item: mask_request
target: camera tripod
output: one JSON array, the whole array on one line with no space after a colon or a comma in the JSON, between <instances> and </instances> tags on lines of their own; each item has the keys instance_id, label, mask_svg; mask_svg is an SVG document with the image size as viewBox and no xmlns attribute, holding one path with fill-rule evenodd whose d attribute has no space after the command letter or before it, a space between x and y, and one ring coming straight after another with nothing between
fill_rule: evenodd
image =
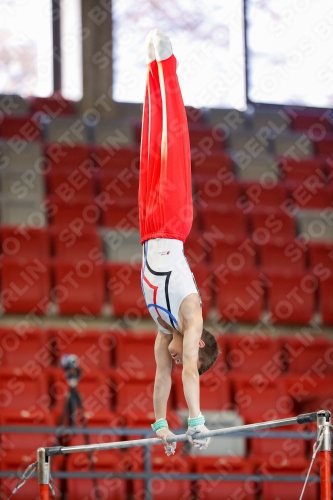
<instances>
[{"instance_id":1,"label":"camera tripod","mask_svg":"<svg viewBox=\"0 0 333 500\"><path fill-rule=\"evenodd\" d=\"M84 429L88 428L84 412L81 396L77 389L78 384L81 377L81 371L78 365L78 358L74 355L63 355L61 361L61 365L64 369L67 382L69 387L62 413L59 419L58 426L63 427L67 423L69 427L78 427L77 422ZM95 496L95 500L101 500L97 478L92 478ZM95 472L92 452L88 450L89 465L90 471ZM90 439L88 434L82 433L86 445L90 445ZM58 433L56 437L56 442L55 446L59 446L59 439L60 433Z\"/></svg>"}]
</instances>

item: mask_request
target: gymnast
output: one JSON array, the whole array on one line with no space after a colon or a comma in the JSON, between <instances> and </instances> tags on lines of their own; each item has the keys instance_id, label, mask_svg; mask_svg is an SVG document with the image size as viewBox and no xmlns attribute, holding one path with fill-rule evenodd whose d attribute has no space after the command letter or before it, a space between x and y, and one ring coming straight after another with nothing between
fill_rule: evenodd
<instances>
[{"instance_id":1,"label":"gymnast","mask_svg":"<svg viewBox=\"0 0 333 500\"><path fill-rule=\"evenodd\" d=\"M185 110L176 72L177 64L169 38L160 30L152 30L147 37L147 61L148 65L143 113L140 164L139 206L141 242L143 246L143 258L141 278L142 289L148 309L158 328L155 344L156 373L154 387L154 400L155 422L151 427L162 440L168 456L175 452L176 444L167 442L167 438L175 435L169 430L166 418L167 403L171 387L172 361L183 365L182 378L184 393L189 411L187 437L192 444L200 449L207 448L210 439L193 439L193 435L206 429L204 417L200 411L199 376L210 368L218 356L218 347L215 337L203 328L203 324L200 294L184 253L183 244L191 229L193 216L189 135Z\"/></svg>"}]
</instances>

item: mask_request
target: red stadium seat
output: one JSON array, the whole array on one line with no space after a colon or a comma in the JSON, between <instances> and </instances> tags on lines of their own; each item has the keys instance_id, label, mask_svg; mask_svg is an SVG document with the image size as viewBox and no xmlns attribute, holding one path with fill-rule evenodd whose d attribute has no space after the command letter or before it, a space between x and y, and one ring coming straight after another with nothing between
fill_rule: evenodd
<instances>
[{"instance_id":1,"label":"red stadium seat","mask_svg":"<svg viewBox=\"0 0 333 500\"><path fill-rule=\"evenodd\" d=\"M143 295L141 285L141 266L137 264L123 263L107 263L108 279L107 287L110 292L111 304L114 315L120 317L150 317Z\"/></svg>"},{"instance_id":2,"label":"red stadium seat","mask_svg":"<svg viewBox=\"0 0 333 500\"><path fill-rule=\"evenodd\" d=\"M326 162L326 169L327 181L331 186L333 183L333 163L331 159L329 157Z\"/></svg>"},{"instance_id":3,"label":"red stadium seat","mask_svg":"<svg viewBox=\"0 0 333 500\"><path fill-rule=\"evenodd\" d=\"M91 370L83 374L78 384L77 389L82 399L83 408L84 412L89 414L91 418L102 411L111 411L111 393L112 385L107 372L100 370ZM69 391L69 384L65 377L65 371L60 368L53 368L50 374L51 380L49 391L53 404L52 410L58 421L64 407L65 401Z\"/></svg>"},{"instance_id":4,"label":"red stadium seat","mask_svg":"<svg viewBox=\"0 0 333 500\"><path fill-rule=\"evenodd\" d=\"M324 138L314 139L316 154L320 156L327 157L331 156L333 152L333 134L328 132Z\"/></svg>"},{"instance_id":5,"label":"red stadium seat","mask_svg":"<svg viewBox=\"0 0 333 500\"><path fill-rule=\"evenodd\" d=\"M120 463L122 455L118 450L111 453L109 451L108 455L96 453L94 456L94 471L105 474L105 478L97 480L97 486L99 497L94 493L94 482L90 479L67 479L67 495L72 500L81 500L87 497L88 492L91 500L98 498L102 498L104 500L124 500L126 497L126 481L123 479L117 479L112 477L112 473L117 472L125 472ZM67 465L67 472L73 472L90 473L89 457L84 452L70 456Z\"/></svg>"},{"instance_id":6,"label":"red stadium seat","mask_svg":"<svg viewBox=\"0 0 333 500\"><path fill-rule=\"evenodd\" d=\"M279 160L281 172L285 180L297 184L304 183L304 186L317 185L321 187L325 185L325 174L323 166L323 162L321 159L313 158L306 158L294 159L290 157L280 157Z\"/></svg>"},{"instance_id":7,"label":"red stadium seat","mask_svg":"<svg viewBox=\"0 0 333 500\"><path fill-rule=\"evenodd\" d=\"M219 352L218 358L211 369L210 369L212 373L218 373L223 377L227 378L227 373L229 369L227 362L227 335L216 335L216 332L214 332L214 328L210 329L209 327L209 331L215 335L218 344Z\"/></svg>"},{"instance_id":8,"label":"red stadium seat","mask_svg":"<svg viewBox=\"0 0 333 500\"><path fill-rule=\"evenodd\" d=\"M211 247L209 243L205 240L204 236L200 233L195 231L191 231L184 244L184 249L185 255L188 261L191 268L199 264L203 264L208 262L210 257L210 251Z\"/></svg>"},{"instance_id":9,"label":"red stadium seat","mask_svg":"<svg viewBox=\"0 0 333 500\"><path fill-rule=\"evenodd\" d=\"M191 150L191 157L192 169L194 174L200 174L200 176L204 176L207 178L217 177L219 179L224 180L228 179L233 181L234 177L232 166L232 162L231 157L222 152L214 150L208 155L201 151L195 150Z\"/></svg>"},{"instance_id":10,"label":"red stadium seat","mask_svg":"<svg viewBox=\"0 0 333 500\"><path fill-rule=\"evenodd\" d=\"M29 313L41 314L46 312L48 308L50 297L50 284L49 261L38 257L27 259L18 257L16 258L8 257L2 260L2 306L5 312L12 313Z\"/></svg>"},{"instance_id":11,"label":"red stadium seat","mask_svg":"<svg viewBox=\"0 0 333 500\"><path fill-rule=\"evenodd\" d=\"M215 271L215 284L218 289L218 310L221 318L231 322L242 321L259 321L263 311L264 295L264 277L259 271L250 269L237 273L230 273L227 268L222 268L220 273L218 267Z\"/></svg>"},{"instance_id":12,"label":"red stadium seat","mask_svg":"<svg viewBox=\"0 0 333 500\"><path fill-rule=\"evenodd\" d=\"M201 109L202 108L197 108L190 106L185 106L185 110L187 118L187 120L189 124L204 124L205 122L205 110Z\"/></svg>"},{"instance_id":13,"label":"red stadium seat","mask_svg":"<svg viewBox=\"0 0 333 500\"><path fill-rule=\"evenodd\" d=\"M315 274L316 275L320 274L325 272L325 277L333 275L333 243L317 242L309 242L308 245L309 256L310 262L310 266Z\"/></svg>"},{"instance_id":14,"label":"red stadium seat","mask_svg":"<svg viewBox=\"0 0 333 500\"><path fill-rule=\"evenodd\" d=\"M120 415L109 410L102 410L95 413L91 412L85 412L85 417L86 428L96 428L96 434L89 434L88 437L89 443L101 444L110 442L121 441L125 438L118 432L118 428L124 428L126 424L125 419ZM78 434L63 436L62 441L64 446L80 446L87 444L85 436L82 433ZM107 459L110 458L110 454L114 455L115 450L112 451L108 450L99 450L97 453L93 452L94 461L98 455L99 458ZM106 429L105 431L101 429Z\"/></svg>"},{"instance_id":15,"label":"red stadium seat","mask_svg":"<svg viewBox=\"0 0 333 500\"><path fill-rule=\"evenodd\" d=\"M333 375L333 343L329 341L329 339L325 337L310 338L306 339L288 336L278 338L286 355L289 372L294 373L302 374L320 367L320 372Z\"/></svg>"},{"instance_id":16,"label":"red stadium seat","mask_svg":"<svg viewBox=\"0 0 333 500\"><path fill-rule=\"evenodd\" d=\"M97 255L97 260L96 257L73 259L64 259L58 258L54 260L55 287L53 290L53 299L57 305L60 314L88 314L101 315L105 300L104 267L100 256Z\"/></svg>"},{"instance_id":17,"label":"red stadium seat","mask_svg":"<svg viewBox=\"0 0 333 500\"><path fill-rule=\"evenodd\" d=\"M114 228L120 231L130 231L139 229L139 216L137 200L133 200L129 201L128 199L123 201L125 202L120 201L115 205L106 207L106 209L102 211L102 225L110 228Z\"/></svg>"},{"instance_id":18,"label":"red stadium seat","mask_svg":"<svg viewBox=\"0 0 333 500\"><path fill-rule=\"evenodd\" d=\"M82 174L79 169L75 169L70 172L66 169L62 168L52 170L47 175L48 190L51 195L55 195L65 202L69 201L71 202L82 199L83 196L92 199L95 194L95 181L91 172L87 172L87 176Z\"/></svg>"},{"instance_id":19,"label":"red stadium seat","mask_svg":"<svg viewBox=\"0 0 333 500\"><path fill-rule=\"evenodd\" d=\"M98 169L106 169L116 175L128 168L128 172L138 175L139 169L139 163L140 153L139 148L135 147L132 148L128 147L121 147L118 149L95 146L92 152L92 158L95 164Z\"/></svg>"},{"instance_id":20,"label":"red stadium seat","mask_svg":"<svg viewBox=\"0 0 333 500\"><path fill-rule=\"evenodd\" d=\"M80 228L84 226L96 226L99 222L101 209L95 202L94 198L82 197L67 201L65 201L58 197L54 196L49 196L49 203L51 204L50 217L50 222L54 225L66 225L72 228Z\"/></svg>"},{"instance_id":21,"label":"red stadium seat","mask_svg":"<svg viewBox=\"0 0 333 500\"><path fill-rule=\"evenodd\" d=\"M225 479L221 481L217 480L197 480L198 496L201 500L212 500L231 499L238 498L244 500L256 500L256 495L257 487L251 477L254 472L254 465L249 461L245 461L244 457L232 456L216 457L202 456L196 456L194 462L195 472L202 474L217 474ZM247 481L236 479L233 480L233 475L245 475L250 475Z\"/></svg>"},{"instance_id":22,"label":"red stadium seat","mask_svg":"<svg viewBox=\"0 0 333 500\"><path fill-rule=\"evenodd\" d=\"M269 207L278 208L284 205L289 195L287 187L282 183L262 184L258 182L247 182L243 184L244 195L239 201L239 206L247 213L251 212L256 207Z\"/></svg>"},{"instance_id":23,"label":"red stadium seat","mask_svg":"<svg viewBox=\"0 0 333 500\"><path fill-rule=\"evenodd\" d=\"M49 257L50 251L50 244L48 231L46 229L17 226L1 226L2 251L4 256L17 257L32 258L36 257L41 258L45 258Z\"/></svg>"},{"instance_id":24,"label":"red stadium seat","mask_svg":"<svg viewBox=\"0 0 333 500\"><path fill-rule=\"evenodd\" d=\"M195 124L189 126L190 147L195 149L196 148L200 151L209 156L212 151L221 151L224 147L224 138L221 133L221 132L216 130L216 128L200 125L193 125Z\"/></svg>"},{"instance_id":25,"label":"red stadium seat","mask_svg":"<svg viewBox=\"0 0 333 500\"><path fill-rule=\"evenodd\" d=\"M140 145L141 139L141 134L142 122L141 120L139 121L134 121L132 124L132 129L134 137L134 139L137 145Z\"/></svg>"},{"instance_id":26,"label":"red stadium seat","mask_svg":"<svg viewBox=\"0 0 333 500\"><path fill-rule=\"evenodd\" d=\"M237 182L231 182L228 180L223 182L213 177L208 178L201 176L195 176L194 181L195 186L194 199L199 205L201 207L208 209L211 205L213 209L215 204L231 205L231 209L237 203L241 196L241 185Z\"/></svg>"},{"instance_id":27,"label":"red stadium seat","mask_svg":"<svg viewBox=\"0 0 333 500\"><path fill-rule=\"evenodd\" d=\"M125 173L119 173L115 174L112 170L102 170L99 175L100 189L101 192L109 194L112 201L117 202L124 200L128 200L137 202L138 198L139 184L139 180L137 176L126 170Z\"/></svg>"},{"instance_id":28,"label":"red stadium seat","mask_svg":"<svg viewBox=\"0 0 333 500\"><path fill-rule=\"evenodd\" d=\"M1 120L0 127L0 137L4 139L10 139L14 142L15 141L24 141L28 142L40 140L41 136L41 126L38 117L14 116L4 115Z\"/></svg>"},{"instance_id":29,"label":"red stadium seat","mask_svg":"<svg viewBox=\"0 0 333 500\"><path fill-rule=\"evenodd\" d=\"M42 375L39 369L39 374L34 373L30 375L27 371L19 368L7 367L2 367L0 370L0 399L1 411L12 409L27 410L33 412L40 407L37 405L42 402L44 408L48 409L49 401L47 382L44 374Z\"/></svg>"},{"instance_id":30,"label":"red stadium seat","mask_svg":"<svg viewBox=\"0 0 333 500\"><path fill-rule=\"evenodd\" d=\"M329 120L323 116L323 113L304 111L304 112L297 110L297 114L291 117L291 128L295 130L308 131L310 128L311 135L322 134L323 128L328 132L331 128L331 124Z\"/></svg>"},{"instance_id":31,"label":"red stadium seat","mask_svg":"<svg viewBox=\"0 0 333 500\"><path fill-rule=\"evenodd\" d=\"M188 498L188 495L191 490L191 482L188 480L176 480L168 478L168 474L177 474L180 476L191 472L191 463L187 457L179 454L167 458L167 460L161 456L152 456L152 472L163 474L163 478L152 480L151 484L152 500L157 500L182 499ZM140 500L145 498L145 488L142 480L133 480L133 500ZM141 464L137 464L135 471L142 470L142 460Z\"/></svg>"},{"instance_id":32,"label":"red stadium seat","mask_svg":"<svg viewBox=\"0 0 333 500\"><path fill-rule=\"evenodd\" d=\"M235 238L246 238L248 230L248 225L247 216L238 210L232 209L227 206L222 206L214 208L211 207L203 212L202 215L204 222L204 230L209 233L214 232L219 234L222 236L231 236Z\"/></svg>"},{"instance_id":33,"label":"red stadium seat","mask_svg":"<svg viewBox=\"0 0 333 500\"><path fill-rule=\"evenodd\" d=\"M324 281L319 280L319 299L320 311L323 325L333 325L333 278L331 277Z\"/></svg>"},{"instance_id":34,"label":"red stadium seat","mask_svg":"<svg viewBox=\"0 0 333 500\"><path fill-rule=\"evenodd\" d=\"M83 373L88 373L92 370L100 369L101 370L108 370L111 365L111 354L114 344L114 339L110 332L106 331L86 329L82 331L78 331L74 329L51 328L48 331L56 360L59 364L62 355L67 354L74 354L78 356L79 360L79 365Z\"/></svg>"},{"instance_id":35,"label":"red stadium seat","mask_svg":"<svg viewBox=\"0 0 333 500\"><path fill-rule=\"evenodd\" d=\"M29 432L30 428L35 427L54 427L56 424L52 415L40 410L40 407L36 411L37 405L34 411L21 410L17 409L7 410L1 410L0 422L2 426L9 426L11 427L18 426L27 428L25 433L20 433L10 432L1 434L1 447L4 454L9 454L18 456L29 455L34 462L37 448L41 447L54 446L55 440L55 436L51 433L42 432L38 433Z\"/></svg>"},{"instance_id":36,"label":"red stadium seat","mask_svg":"<svg viewBox=\"0 0 333 500\"><path fill-rule=\"evenodd\" d=\"M143 414L146 414L153 411L153 398L154 376L155 375L145 376L144 372L133 373L132 367L127 369L117 369L113 375L113 381L115 404L116 411L122 415L126 420L130 415L130 418L135 420ZM172 409L172 402L170 397L167 404L168 411ZM153 356L153 352L149 355Z\"/></svg>"},{"instance_id":37,"label":"red stadium seat","mask_svg":"<svg viewBox=\"0 0 333 500\"><path fill-rule=\"evenodd\" d=\"M213 410L218 411L225 410L229 410L231 405L230 392L230 387L228 379L214 371L209 370L200 376L200 404L202 410ZM188 406L185 399L181 373L177 372L173 372L173 378L175 385L176 406L177 410L183 410L188 408Z\"/></svg>"},{"instance_id":38,"label":"red stadium seat","mask_svg":"<svg viewBox=\"0 0 333 500\"><path fill-rule=\"evenodd\" d=\"M284 387L279 378L272 380L265 373L257 373L252 375L246 374L239 374L235 373L233 376L234 390L234 398L238 411L246 420L261 421L270 420L273 412L277 418L284 418L290 416L290 408L288 404L285 410L284 404L277 405L281 397L285 395Z\"/></svg>"},{"instance_id":39,"label":"red stadium seat","mask_svg":"<svg viewBox=\"0 0 333 500\"><path fill-rule=\"evenodd\" d=\"M97 230L93 227L86 226L82 228L73 229L72 232L67 226L55 226L51 228L52 239L53 237L54 252L57 257L66 258L80 258L84 257L93 259L102 254L102 243L101 238Z\"/></svg>"},{"instance_id":40,"label":"red stadium seat","mask_svg":"<svg viewBox=\"0 0 333 500\"><path fill-rule=\"evenodd\" d=\"M306 210L315 209L322 209L326 208L330 206L333 200L333 186L323 186L325 187L317 186L311 186L308 190L303 184L299 185L293 185L289 184L289 186L295 207Z\"/></svg>"},{"instance_id":41,"label":"red stadium seat","mask_svg":"<svg viewBox=\"0 0 333 500\"><path fill-rule=\"evenodd\" d=\"M193 215L193 221L192 223L191 232L196 233L201 232L203 228L203 226L201 214L199 211L194 208Z\"/></svg>"},{"instance_id":42,"label":"red stadium seat","mask_svg":"<svg viewBox=\"0 0 333 500\"><path fill-rule=\"evenodd\" d=\"M281 347L277 341L267 336L263 338L258 335L244 335L228 336L227 341L228 346L227 361L229 368L235 372L253 374L260 372L267 373L272 370L275 375L281 373L284 368L284 362Z\"/></svg>"},{"instance_id":43,"label":"red stadium seat","mask_svg":"<svg viewBox=\"0 0 333 500\"><path fill-rule=\"evenodd\" d=\"M239 271L243 269L251 269L255 267L256 254L255 247L252 241L248 238L244 240L244 239L227 240L223 238L215 239L215 243L211 249L211 259L215 266L223 264L231 271Z\"/></svg>"},{"instance_id":44,"label":"red stadium seat","mask_svg":"<svg viewBox=\"0 0 333 500\"><path fill-rule=\"evenodd\" d=\"M285 428L277 428L271 429L275 432L279 432L283 433L285 431L300 432L300 438L283 437L279 438L269 437L269 430L267 433L267 437L256 437L249 439L250 457L254 460L262 461L269 460L274 453L274 457L278 458L282 456L286 459L292 459L296 457L301 457L305 459L307 450L306 441L302 435L304 431L304 426L294 425L296 426L289 426ZM248 424L257 423L258 420L249 418L247 421Z\"/></svg>"},{"instance_id":45,"label":"red stadium seat","mask_svg":"<svg viewBox=\"0 0 333 500\"><path fill-rule=\"evenodd\" d=\"M261 246L258 245L261 267L264 269L277 269L294 271L301 271L305 269L306 259L306 255L304 245L300 245L295 241L286 242L285 240L276 238L276 239L270 241L266 244Z\"/></svg>"},{"instance_id":46,"label":"red stadium seat","mask_svg":"<svg viewBox=\"0 0 333 500\"><path fill-rule=\"evenodd\" d=\"M299 482L279 482L269 481L262 483L262 500L269 500L293 500L299 497L301 492L305 476L309 467L309 462L303 458L297 458L288 459L284 458L279 464L277 461L267 460L262 464L260 466L259 470L262 474L271 476L280 475L287 475L302 476ZM302 498L304 500L314 500L318 498L318 484L309 482L307 485Z\"/></svg>"},{"instance_id":47,"label":"red stadium seat","mask_svg":"<svg viewBox=\"0 0 333 500\"><path fill-rule=\"evenodd\" d=\"M318 285L315 277L308 273L304 272L273 272L266 271L268 295L268 306L270 313L271 320L275 323L296 324L305 324L310 322L313 316L315 308L315 291Z\"/></svg>"},{"instance_id":48,"label":"red stadium seat","mask_svg":"<svg viewBox=\"0 0 333 500\"><path fill-rule=\"evenodd\" d=\"M191 270L193 274L196 284L197 288L199 292L202 303L202 315L205 320L209 315L212 305L213 296L212 287L213 276L212 276L210 267L204 264L198 264L197 266L193 266Z\"/></svg>"},{"instance_id":49,"label":"red stadium seat","mask_svg":"<svg viewBox=\"0 0 333 500\"><path fill-rule=\"evenodd\" d=\"M252 236L255 243L260 244L264 244L269 242L273 238L279 237L288 240L293 240L295 237L295 222L294 218L281 211L275 210L268 210L258 209L251 214L252 228L253 232Z\"/></svg>"},{"instance_id":50,"label":"red stadium seat","mask_svg":"<svg viewBox=\"0 0 333 500\"><path fill-rule=\"evenodd\" d=\"M11 327L2 327L0 330L0 366L22 367L36 374L36 370L41 370L47 368L50 364L53 358L52 348L48 341L48 337L44 330L38 328L32 327L22 330Z\"/></svg>"},{"instance_id":51,"label":"red stadium seat","mask_svg":"<svg viewBox=\"0 0 333 500\"><path fill-rule=\"evenodd\" d=\"M31 108L32 113L42 113L50 116L55 118L60 115L75 115L75 106L74 102L66 99L59 93L55 92L52 96L48 97L39 97L35 96L28 98Z\"/></svg>"},{"instance_id":52,"label":"red stadium seat","mask_svg":"<svg viewBox=\"0 0 333 500\"><path fill-rule=\"evenodd\" d=\"M333 391L333 375L326 375L321 369L322 363L317 363L314 367L309 367L304 376L300 376L300 374L288 374L283 381L284 387L284 393L293 401L293 406L297 413L316 412L320 409L332 411Z\"/></svg>"},{"instance_id":53,"label":"red stadium seat","mask_svg":"<svg viewBox=\"0 0 333 500\"><path fill-rule=\"evenodd\" d=\"M119 332L116 336L116 345L115 352L116 354L115 365L121 369L134 370L136 373L140 372L144 376L155 374L156 364L154 354L154 347L156 336L156 332L146 333L135 333L127 331L123 333Z\"/></svg>"},{"instance_id":54,"label":"red stadium seat","mask_svg":"<svg viewBox=\"0 0 333 500\"><path fill-rule=\"evenodd\" d=\"M78 144L72 145L72 146L60 143L50 143L45 146L45 158L46 162L45 169L46 173L51 170L65 170L70 173L77 169L82 174L98 170L96 167L94 168L93 162L90 156L91 151L89 146Z\"/></svg>"}]
</instances>

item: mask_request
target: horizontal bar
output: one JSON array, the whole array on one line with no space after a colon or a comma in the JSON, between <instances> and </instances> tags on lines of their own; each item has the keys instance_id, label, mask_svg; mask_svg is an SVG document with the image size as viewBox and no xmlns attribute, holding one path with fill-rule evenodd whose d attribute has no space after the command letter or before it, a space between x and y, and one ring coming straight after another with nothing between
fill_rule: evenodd
<instances>
[{"instance_id":1,"label":"horizontal bar","mask_svg":"<svg viewBox=\"0 0 333 500\"><path fill-rule=\"evenodd\" d=\"M85 435L90 435L101 434L113 436L114 435L134 435L132 434L149 435L153 434L151 428L122 428L116 429L96 427L82 428L84 427L69 427L63 428L61 432L58 432L56 427L38 427L14 426L0 426L0 433L7 433L38 434L45 433L61 435L62 434ZM256 431L244 431L240 431L235 435L238 437L248 437L257 438L261 437L278 438L283 438L288 437L292 438L310 440L316 438L317 434L316 432L304 431L262 431L264 432ZM185 429L179 430L178 428L178 432L185 433Z\"/></svg>"},{"instance_id":2,"label":"horizontal bar","mask_svg":"<svg viewBox=\"0 0 333 500\"><path fill-rule=\"evenodd\" d=\"M226 428L211 430L201 433L199 433L194 437L199 438L204 438L228 435L234 435L240 432L252 430L253 431L297 424L298 423L306 423L316 421L317 415L316 413L310 413L293 417L265 422L251 424ZM160 438L145 438L147 439L142 439L126 441L76 446L66 447L60 447L62 446L45 448L45 452L46 456L51 456L82 452L96 451L125 448L139 446L144 446L163 443ZM183 434L168 438L168 442L183 442L187 441L187 436Z\"/></svg>"},{"instance_id":3,"label":"horizontal bar","mask_svg":"<svg viewBox=\"0 0 333 500\"><path fill-rule=\"evenodd\" d=\"M126 480L137 479L150 479L179 480L186 480L193 481L197 480L226 481L246 481L250 480L256 482L304 482L306 476L296 475L280 475L272 476L249 474L234 474L226 473L225 475L217 474L199 474L191 473L187 474L181 473L149 473L111 472L52 472L53 479L67 479L71 478L76 479L122 479ZM21 477L23 473L17 472L6 472L0 471L0 478L13 477ZM311 475L308 480L315 483L320 481L319 476ZM29 477L37 479L37 474L35 473Z\"/></svg>"}]
</instances>

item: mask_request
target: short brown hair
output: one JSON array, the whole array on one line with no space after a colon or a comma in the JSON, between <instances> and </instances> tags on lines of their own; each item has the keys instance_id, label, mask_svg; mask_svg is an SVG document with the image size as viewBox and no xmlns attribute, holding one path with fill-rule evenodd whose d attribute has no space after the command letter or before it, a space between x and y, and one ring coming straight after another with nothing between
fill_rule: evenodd
<instances>
[{"instance_id":1,"label":"short brown hair","mask_svg":"<svg viewBox=\"0 0 333 500\"><path fill-rule=\"evenodd\" d=\"M218 345L216 339L213 334L203 328L201 339L205 342L205 346L199 349L199 361L201 361L201 365L198 370L200 376L207 371L214 363L218 357L219 353Z\"/></svg>"}]
</instances>

